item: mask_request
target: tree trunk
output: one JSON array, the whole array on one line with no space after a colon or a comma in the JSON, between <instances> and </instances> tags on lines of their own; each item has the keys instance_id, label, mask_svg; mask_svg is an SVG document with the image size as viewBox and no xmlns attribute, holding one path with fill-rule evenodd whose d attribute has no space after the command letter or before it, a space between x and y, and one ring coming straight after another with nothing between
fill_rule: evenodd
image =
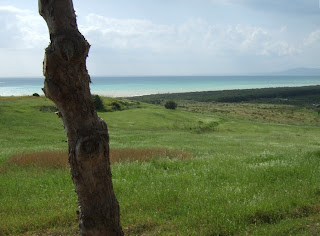
<instances>
[{"instance_id":1,"label":"tree trunk","mask_svg":"<svg viewBox=\"0 0 320 236\"><path fill-rule=\"evenodd\" d=\"M39 13L45 20L48 26L51 41L49 46L45 49L45 56L43 64L43 71L45 78L43 90L46 96L54 102L59 110L59 114L63 121L68 141L69 149L69 160L72 177L78 197L79 211L79 226L81 235L123 235L120 223L119 205L116 199L113 189L109 157L109 140L107 127L104 121L98 117L93 102L89 87L90 79L86 67L86 60L90 46L83 36L78 30L72 0L39 0Z\"/></svg>"}]
</instances>

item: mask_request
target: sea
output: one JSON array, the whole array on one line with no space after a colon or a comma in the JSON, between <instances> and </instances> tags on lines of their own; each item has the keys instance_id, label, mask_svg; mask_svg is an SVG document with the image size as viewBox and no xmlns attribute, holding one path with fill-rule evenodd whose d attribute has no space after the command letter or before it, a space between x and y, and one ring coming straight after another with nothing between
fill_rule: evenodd
<instances>
[{"instance_id":1,"label":"sea","mask_svg":"<svg viewBox=\"0 0 320 236\"><path fill-rule=\"evenodd\" d=\"M210 91L228 90L277 87L294 87L316 85L320 85L320 76L143 76L113 77L109 76L107 77L91 77L92 82L90 86L92 94L96 94L104 96L117 97L127 97L154 94L178 93L187 92ZM34 92L40 95L44 95L42 90L44 78L0 78L0 96L31 96Z\"/></svg>"}]
</instances>

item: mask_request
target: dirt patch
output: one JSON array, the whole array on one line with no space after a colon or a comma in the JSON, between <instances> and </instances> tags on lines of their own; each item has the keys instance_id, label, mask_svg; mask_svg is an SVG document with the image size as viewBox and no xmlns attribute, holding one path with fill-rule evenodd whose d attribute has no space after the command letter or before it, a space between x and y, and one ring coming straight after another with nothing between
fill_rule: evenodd
<instances>
[{"instance_id":1,"label":"dirt patch","mask_svg":"<svg viewBox=\"0 0 320 236\"><path fill-rule=\"evenodd\" d=\"M154 158L166 158L187 159L192 157L191 153L185 151L179 150L175 150L164 148L151 148L147 149L110 149L110 159L111 163L128 162L139 161L143 162L152 160ZM69 168L68 159L68 155L66 152L52 151L42 151L44 152L25 153L16 155L9 158L8 163L23 167L25 166L36 165L43 167L52 168Z\"/></svg>"}]
</instances>

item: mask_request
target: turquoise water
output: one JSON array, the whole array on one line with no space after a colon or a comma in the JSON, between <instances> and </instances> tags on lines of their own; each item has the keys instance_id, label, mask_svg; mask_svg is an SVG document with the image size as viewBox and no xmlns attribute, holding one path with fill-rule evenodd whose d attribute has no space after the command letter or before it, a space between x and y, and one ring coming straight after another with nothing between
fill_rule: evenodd
<instances>
[{"instance_id":1,"label":"turquoise water","mask_svg":"<svg viewBox=\"0 0 320 236\"><path fill-rule=\"evenodd\" d=\"M95 94L114 97L129 96L134 96L150 94L165 93L187 92L200 91L210 91L236 89L258 88L294 86L320 85L320 76L157 76L150 77L92 77L91 92ZM43 78L0 78L0 96L11 96L32 95L33 93L37 93L43 95L41 88L43 87Z\"/></svg>"}]
</instances>

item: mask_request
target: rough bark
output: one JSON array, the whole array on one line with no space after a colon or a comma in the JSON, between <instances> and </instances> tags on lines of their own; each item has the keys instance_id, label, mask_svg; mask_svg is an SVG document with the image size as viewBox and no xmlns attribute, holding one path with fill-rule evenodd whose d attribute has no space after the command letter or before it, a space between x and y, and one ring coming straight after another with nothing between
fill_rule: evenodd
<instances>
[{"instance_id":1,"label":"rough bark","mask_svg":"<svg viewBox=\"0 0 320 236\"><path fill-rule=\"evenodd\" d=\"M48 26L51 41L45 52L45 56L43 64L43 71L45 78L43 90L46 96L54 102L59 110L59 114L62 119L66 133L69 147L69 160L72 177L78 197L79 210L79 223L81 235L123 235L120 223L119 205L116 199L113 189L109 157L109 139L107 127L104 121L98 117L93 102L89 87L90 79L86 67L86 60L90 46L78 29L74 10L72 0L38 0L40 14L45 20Z\"/></svg>"}]
</instances>

